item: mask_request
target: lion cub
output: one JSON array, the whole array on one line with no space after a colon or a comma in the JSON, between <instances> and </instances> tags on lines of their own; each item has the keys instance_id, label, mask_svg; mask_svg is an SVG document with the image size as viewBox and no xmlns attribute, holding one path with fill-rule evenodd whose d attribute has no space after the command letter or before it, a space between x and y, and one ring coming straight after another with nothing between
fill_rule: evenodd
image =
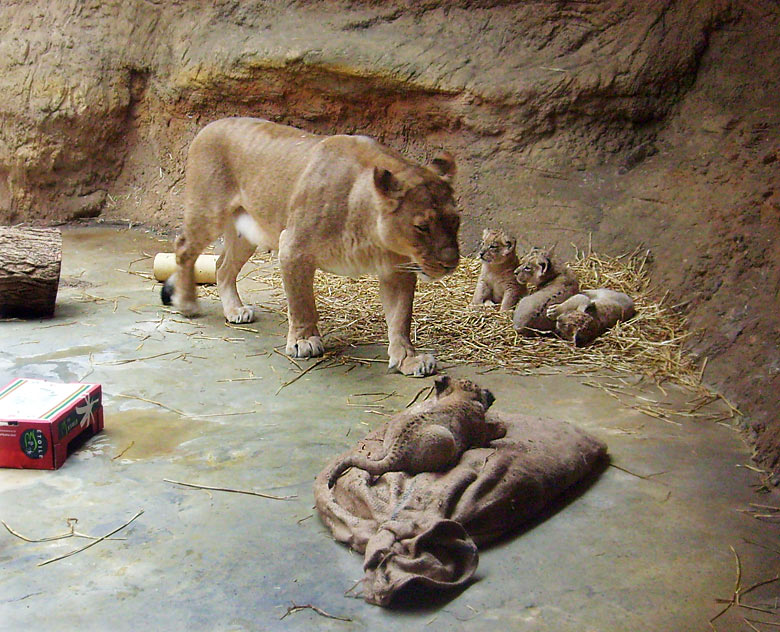
<instances>
[{"instance_id":1,"label":"lion cub","mask_svg":"<svg viewBox=\"0 0 780 632\"><path fill-rule=\"evenodd\" d=\"M578 293L579 283L567 266L561 270L552 258L552 249L548 250L533 248L524 255L515 271L518 282L535 286L535 291L525 297L516 305L513 317L513 326L520 334L529 335L537 331L553 331L556 322L547 315L548 306L559 303Z\"/></svg>"},{"instance_id":2,"label":"lion cub","mask_svg":"<svg viewBox=\"0 0 780 632\"><path fill-rule=\"evenodd\" d=\"M405 471L413 474L445 470L457 463L468 448L485 446L491 440L503 437L507 430L499 421L486 421L485 413L495 399L491 392L466 379L452 380L445 375L435 379L435 398L398 414L389 421L383 440L383 454L375 460L361 454L352 453L334 467L329 476L328 485L332 488L340 476L350 467L357 467L368 472L373 476L379 476L390 471Z\"/></svg>"},{"instance_id":3,"label":"lion cub","mask_svg":"<svg viewBox=\"0 0 780 632\"><path fill-rule=\"evenodd\" d=\"M502 230L484 229L479 254L482 263L481 270L472 301L472 305L481 305L489 301L500 305L500 311L510 311L527 292L526 286L518 282L513 272L519 263L516 253L516 240Z\"/></svg>"},{"instance_id":4,"label":"lion cub","mask_svg":"<svg viewBox=\"0 0 780 632\"><path fill-rule=\"evenodd\" d=\"M624 293L605 288L592 290L584 290L559 304L548 306L547 316L555 321L555 332L562 338L573 342L577 346L587 345L618 322L632 318L636 314L633 300Z\"/></svg>"}]
</instances>

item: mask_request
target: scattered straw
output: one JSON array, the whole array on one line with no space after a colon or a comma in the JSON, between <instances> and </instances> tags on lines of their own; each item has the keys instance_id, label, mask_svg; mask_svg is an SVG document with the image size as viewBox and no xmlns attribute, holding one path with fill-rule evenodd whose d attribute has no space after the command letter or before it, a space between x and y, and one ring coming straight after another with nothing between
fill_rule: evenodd
<instances>
[{"instance_id":1,"label":"scattered straw","mask_svg":"<svg viewBox=\"0 0 780 632\"><path fill-rule=\"evenodd\" d=\"M75 528L78 522L78 518L67 518L66 521L70 530L64 533L59 535L40 538L31 538L20 533L12 529L8 524L3 521L0 522L7 530L10 534L26 542L33 543L38 543L54 541L74 537L95 540L100 539L96 536L92 536L78 532ZM102 539L123 540L126 538L109 538L105 537Z\"/></svg>"},{"instance_id":2,"label":"scattered straw","mask_svg":"<svg viewBox=\"0 0 780 632\"><path fill-rule=\"evenodd\" d=\"M129 445L123 450L115 456L111 458L113 459L111 460L116 460L120 458L134 446L135 442L131 441Z\"/></svg>"},{"instance_id":3,"label":"scattered straw","mask_svg":"<svg viewBox=\"0 0 780 632\"><path fill-rule=\"evenodd\" d=\"M129 521L105 535L95 539L86 545L80 548L70 552L45 561L38 564L37 566L43 566L66 558L77 554L95 545L104 540L110 539L111 536L130 525L134 521L144 513L143 509L137 512Z\"/></svg>"},{"instance_id":4,"label":"scattered straw","mask_svg":"<svg viewBox=\"0 0 780 632\"><path fill-rule=\"evenodd\" d=\"M280 619L285 619L288 615L302 610L309 609L321 616L331 619L348 622L352 622L352 619L333 615L326 612L318 607L311 604L305 604L299 605L294 602L291 602L292 606L289 606L286 612Z\"/></svg>"},{"instance_id":5,"label":"scattered straw","mask_svg":"<svg viewBox=\"0 0 780 632\"><path fill-rule=\"evenodd\" d=\"M248 495L250 495L275 500L289 500L297 498L297 495L285 496L277 496L254 491L219 487L208 486L183 482L169 479L163 479L164 482L202 490L218 491Z\"/></svg>"},{"instance_id":6,"label":"scattered straw","mask_svg":"<svg viewBox=\"0 0 780 632\"><path fill-rule=\"evenodd\" d=\"M741 599L747 594L759 587L780 581L780 574L768 579L757 582L745 589L742 585L742 567L740 557L731 545L730 548L735 558L736 572L735 584L733 595L728 599L715 599L716 603L727 604L724 608L708 621L710 628L715 631L714 622L733 607L755 611L767 614L775 614L777 608L762 608L742 603Z\"/></svg>"}]
</instances>

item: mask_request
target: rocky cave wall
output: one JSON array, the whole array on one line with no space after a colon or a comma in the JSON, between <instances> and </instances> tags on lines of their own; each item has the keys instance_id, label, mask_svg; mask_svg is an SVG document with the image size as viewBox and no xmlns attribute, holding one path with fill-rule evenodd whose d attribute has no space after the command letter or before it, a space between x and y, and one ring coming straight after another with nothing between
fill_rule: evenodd
<instances>
[{"instance_id":1,"label":"rocky cave wall","mask_svg":"<svg viewBox=\"0 0 780 632\"><path fill-rule=\"evenodd\" d=\"M584 1L352 0L238 2L230 0L35 2L9 0L0 7L0 80L5 96L0 108L0 223L56 223L97 216L171 229L180 221L185 149L198 129L211 120L226 115L257 115L322 133L367 133L421 161L444 147L459 159L457 190L464 217L461 242L471 252L484 225L500 225L516 233L525 244L559 242L619 254L641 245L652 250L654 282L688 313L693 326L702 330L690 349L708 359L706 377L746 411L760 462L780 474L780 425L773 415L780 404L780 325L776 316L780 283L778 160L780 111L780 10L776 2L588 0Z\"/></svg>"}]
</instances>

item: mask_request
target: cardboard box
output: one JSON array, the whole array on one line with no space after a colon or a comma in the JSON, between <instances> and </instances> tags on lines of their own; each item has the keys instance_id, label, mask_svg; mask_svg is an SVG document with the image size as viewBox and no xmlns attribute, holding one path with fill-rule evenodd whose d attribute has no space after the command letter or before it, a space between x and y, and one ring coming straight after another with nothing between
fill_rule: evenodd
<instances>
[{"instance_id":1,"label":"cardboard box","mask_svg":"<svg viewBox=\"0 0 780 632\"><path fill-rule=\"evenodd\" d=\"M23 378L12 381L0 390L0 467L43 469L57 469L63 464L69 453L69 448L76 438L80 444L103 428L102 390L100 384L59 383Z\"/></svg>"}]
</instances>

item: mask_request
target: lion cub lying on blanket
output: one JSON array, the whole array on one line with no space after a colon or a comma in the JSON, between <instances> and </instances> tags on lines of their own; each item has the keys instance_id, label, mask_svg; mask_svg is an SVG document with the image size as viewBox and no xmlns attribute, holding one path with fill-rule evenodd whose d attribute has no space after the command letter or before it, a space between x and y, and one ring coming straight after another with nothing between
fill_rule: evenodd
<instances>
[{"instance_id":1,"label":"lion cub lying on blanket","mask_svg":"<svg viewBox=\"0 0 780 632\"><path fill-rule=\"evenodd\" d=\"M452 380L446 375L435 379L435 398L395 415L388 423L383 443L384 453L375 460L354 452L335 466L329 476L328 486L333 487L340 476L350 467L358 467L376 477L390 471L403 471L415 474L424 472L445 470L455 465L466 450L486 445L491 440L503 437L507 429L499 422L486 422L485 413L494 401L492 393L465 379Z\"/></svg>"},{"instance_id":2,"label":"lion cub lying on blanket","mask_svg":"<svg viewBox=\"0 0 780 632\"><path fill-rule=\"evenodd\" d=\"M561 338L574 342L576 346L585 346L620 321L627 320L635 315L634 301L624 293L605 288L593 290L584 290L559 304L549 306L546 313L549 319L555 320L555 331Z\"/></svg>"}]
</instances>

